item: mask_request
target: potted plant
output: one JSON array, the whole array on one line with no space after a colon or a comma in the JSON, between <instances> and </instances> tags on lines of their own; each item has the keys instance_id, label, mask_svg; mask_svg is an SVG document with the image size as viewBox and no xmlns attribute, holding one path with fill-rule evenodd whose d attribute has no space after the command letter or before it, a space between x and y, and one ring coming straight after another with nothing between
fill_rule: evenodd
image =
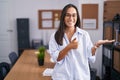
<instances>
[{"instance_id":1,"label":"potted plant","mask_svg":"<svg viewBox=\"0 0 120 80\"><path fill-rule=\"evenodd\" d=\"M40 66L44 65L44 61L45 53L46 48L43 46L42 46L38 48L38 52L39 51L37 55L38 59L38 63Z\"/></svg>"}]
</instances>

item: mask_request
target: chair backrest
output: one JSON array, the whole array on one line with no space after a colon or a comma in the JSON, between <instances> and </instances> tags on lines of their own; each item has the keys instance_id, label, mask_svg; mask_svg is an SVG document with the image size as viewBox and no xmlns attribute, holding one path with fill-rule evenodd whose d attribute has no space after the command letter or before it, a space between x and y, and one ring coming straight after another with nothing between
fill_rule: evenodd
<instances>
[{"instance_id":1,"label":"chair backrest","mask_svg":"<svg viewBox=\"0 0 120 80\"><path fill-rule=\"evenodd\" d=\"M11 52L9 55L9 59L10 59L12 67L14 65L18 58L17 54L15 52Z\"/></svg>"},{"instance_id":2,"label":"chair backrest","mask_svg":"<svg viewBox=\"0 0 120 80\"><path fill-rule=\"evenodd\" d=\"M0 80L4 80L5 77L10 70L10 65L8 63L4 62L3 62L1 63L0 64Z\"/></svg>"}]
</instances>

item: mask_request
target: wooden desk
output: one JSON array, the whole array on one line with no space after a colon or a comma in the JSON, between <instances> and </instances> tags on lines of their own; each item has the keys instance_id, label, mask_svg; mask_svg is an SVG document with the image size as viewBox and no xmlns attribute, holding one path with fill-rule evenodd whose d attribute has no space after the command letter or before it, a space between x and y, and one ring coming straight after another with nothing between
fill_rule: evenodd
<instances>
[{"instance_id":1,"label":"wooden desk","mask_svg":"<svg viewBox=\"0 0 120 80\"><path fill-rule=\"evenodd\" d=\"M37 57L35 53L35 50L25 50L16 63L5 78L4 80L51 80L51 77L45 76L42 75L43 71L47 68L52 68L54 67L54 63L51 63L50 60L50 55L47 53L46 52L45 58L45 62L43 66L39 66L37 61Z\"/></svg>"}]
</instances>

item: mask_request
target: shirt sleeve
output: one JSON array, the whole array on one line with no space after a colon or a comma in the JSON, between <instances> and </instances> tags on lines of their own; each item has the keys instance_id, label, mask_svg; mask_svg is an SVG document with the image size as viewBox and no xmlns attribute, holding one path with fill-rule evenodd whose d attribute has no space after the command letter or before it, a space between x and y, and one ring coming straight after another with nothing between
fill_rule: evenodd
<instances>
[{"instance_id":1,"label":"shirt sleeve","mask_svg":"<svg viewBox=\"0 0 120 80\"><path fill-rule=\"evenodd\" d=\"M92 50L91 52L93 45L93 44L87 31L86 36L86 41L87 45L86 43L87 51L88 59L92 62L94 63L96 58L96 56L94 54L92 57Z\"/></svg>"},{"instance_id":2,"label":"shirt sleeve","mask_svg":"<svg viewBox=\"0 0 120 80\"><path fill-rule=\"evenodd\" d=\"M62 63L62 59L61 61L57 61L57 59L59 55L60 51L59 46L56 42L54 37L55 33L54 32L51 36L49 43L49 50L48 50L50 55L54 62L61 63Z\"/></svg>"}]
</instances>

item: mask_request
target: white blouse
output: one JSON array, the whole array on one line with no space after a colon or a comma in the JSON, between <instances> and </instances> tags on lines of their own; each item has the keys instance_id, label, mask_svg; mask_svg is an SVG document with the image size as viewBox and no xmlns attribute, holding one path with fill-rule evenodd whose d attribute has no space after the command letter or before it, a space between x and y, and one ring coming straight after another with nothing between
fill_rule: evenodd
<instances>
[{"instance_id":1,"label":"white blouse","mask_svg":"<svg viewBox=\"0 0 120 80\"><path fill-rule=\"evenodd\" d=\"M72 37L71 41L72 40L75 38L77 39L79 44L77 49L71 49L68 53L61 61L57 61L58 56L60 51L63 49L70 43L65 33L63 39L63 44L62 46L57 44L55 39L54 37L55 33L52 34L49 42L49 52L51 56L51 57L56 64L53 71L52 78L54 80L90 80L90 75L89 64L89 60L93 62L95 61L95 56L92 56L91 49L93 46L93 44L92 43L89 35L88 32L85 31L77 27L76 30L76 31Z\"/></svg>"}]
</instances>

